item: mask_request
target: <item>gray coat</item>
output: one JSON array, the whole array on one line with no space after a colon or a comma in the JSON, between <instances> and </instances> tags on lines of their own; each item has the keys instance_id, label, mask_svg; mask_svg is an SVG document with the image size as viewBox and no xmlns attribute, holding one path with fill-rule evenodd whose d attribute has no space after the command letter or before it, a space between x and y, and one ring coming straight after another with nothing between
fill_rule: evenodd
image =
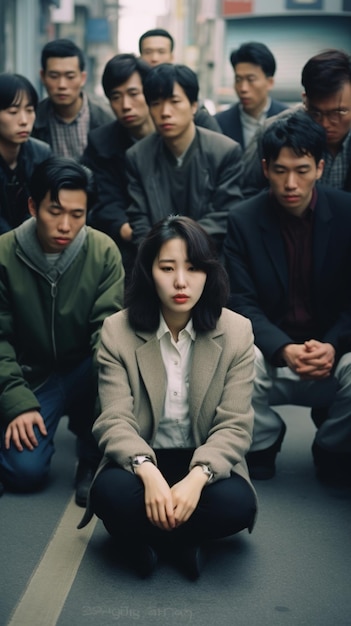
<instances>
[{"instance_id":1,"label":"gray coat","mask_svg":"<svg viewBox=\"0 0 351 626\"><path fill-rule=\"evenodd\" d=\"M187 206L179 208L178 213L187 215L200 223L220 244L226 232L228 211L242 198L240 186L242 174L241 147L237 142L223 135L204 128L196 128L200 148L193 155L191 165L191 183ZM153 133L130 148L126 154L129 183L128 189L131 202L126 214L133 229L134 242L138 244L156 222L174 212L168 185L160 166L163 156L163 139L159 134Z\"/></svg>"}]
</instances>

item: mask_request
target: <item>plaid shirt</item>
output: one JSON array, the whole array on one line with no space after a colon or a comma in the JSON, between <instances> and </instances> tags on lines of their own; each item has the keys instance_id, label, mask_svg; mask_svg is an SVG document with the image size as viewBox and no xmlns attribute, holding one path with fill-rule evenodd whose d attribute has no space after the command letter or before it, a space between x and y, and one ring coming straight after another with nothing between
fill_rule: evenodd
<instances>
[{"instance_id":1,"label":"plaid shirt","mask_svg":"<svg viewBox=\"0 0 351 626\"><path fill-rule=\"evenodd\" d=\"M82 93L82 106L76 118L72 122L67 123L55 113L52 107L50 107L49 122L52 141L52 148L54 153L61 156L73 158L79 160L83 153L87 144L87 137L89 130L90 115L88 101L86 94Z\"/></svg>"},{"instance_id":2,"label":"plaid shirt","mask_svg":"<svg viewBox=\"0 0 351 626\"><path fill-rule=\"evenodd\" d=\"M351 130L349 132L344 140L340 151L334 157L330 152L326 152L324 155L325 164L323 174L320 180L320 182L335 188L343 189L347 173L351 165Z\"/></svg>"}]
</instances>

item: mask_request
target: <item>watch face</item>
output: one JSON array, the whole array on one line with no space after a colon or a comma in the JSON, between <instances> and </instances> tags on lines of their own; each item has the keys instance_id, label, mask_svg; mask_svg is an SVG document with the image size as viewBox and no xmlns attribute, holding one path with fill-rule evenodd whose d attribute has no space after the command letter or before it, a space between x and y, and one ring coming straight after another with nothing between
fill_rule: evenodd
<instances>
[{"instance_id":1,"label":"watch face","mask_svg":"<svg viewBox=\"0 0 351 626\"><path fill-rule=\"evenodd\" d=\"M134 465L138 466L147 461L151 461L151 460L148 456L144 455L138 455L140 456L136 456L133 460L133 465Z\"/></svg>"},{"instance_id":2,"label":"watch face","mask_svg":"<svg viewBox=\"0 0 351 626\"><path fill-rule=\"evenodd\" d=\"M206 475L208 476L208 481L211 481L213 477L213 473L210 468L206 465L204 464L200 464L200 466L205 474Z\"/></svg>"}]
</instances>

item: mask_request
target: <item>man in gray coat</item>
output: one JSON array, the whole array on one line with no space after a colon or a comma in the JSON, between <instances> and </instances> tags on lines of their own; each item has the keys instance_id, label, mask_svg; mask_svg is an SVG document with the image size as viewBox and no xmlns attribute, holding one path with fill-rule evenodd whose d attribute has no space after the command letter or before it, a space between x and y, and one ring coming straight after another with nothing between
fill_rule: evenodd
<instances>
[{"instance_id":1,"label":"man in gray coat","mask_svg":"<svg viewBox=\"0 0 351 626\"><path fill-rule=\"evenodd\" d=\"M151 69L144 81L144 94L157 132L148 136L129 149L126 154L131 203L127 211L135 243L139 244L154 223L172 213L186 215L198 221L213 238L220 253L226 229L228 212L242 197L240 186L242 171L241 155L242 151L238 143L218 133L194 125L194 115L197 109L198 81L195 72L183 65L162 64Z\"/></svg>"}]
</instances>

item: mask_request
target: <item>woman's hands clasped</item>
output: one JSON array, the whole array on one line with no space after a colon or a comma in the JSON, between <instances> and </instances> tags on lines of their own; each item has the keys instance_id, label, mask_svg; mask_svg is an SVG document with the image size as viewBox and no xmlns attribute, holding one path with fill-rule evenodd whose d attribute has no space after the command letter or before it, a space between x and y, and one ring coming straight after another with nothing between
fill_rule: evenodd
<instances>
[{"instance_id":1,"label":"woman's hands clasped","mask_svg":"<svg viewBox=\"0 0 351 626\"><path fill-rule=\"evenodd\" d=\"M157 467L152 462L145 462L136 469L136 473L141 479L144 485L145 491L145 502L146 514L150 522L161 529L170 531L187 521L197 506L203 488L207 481L207 477L203 472L201 467L195 466L186 477L171 487L170 487Z\"/></svg>"}]
</instances>

